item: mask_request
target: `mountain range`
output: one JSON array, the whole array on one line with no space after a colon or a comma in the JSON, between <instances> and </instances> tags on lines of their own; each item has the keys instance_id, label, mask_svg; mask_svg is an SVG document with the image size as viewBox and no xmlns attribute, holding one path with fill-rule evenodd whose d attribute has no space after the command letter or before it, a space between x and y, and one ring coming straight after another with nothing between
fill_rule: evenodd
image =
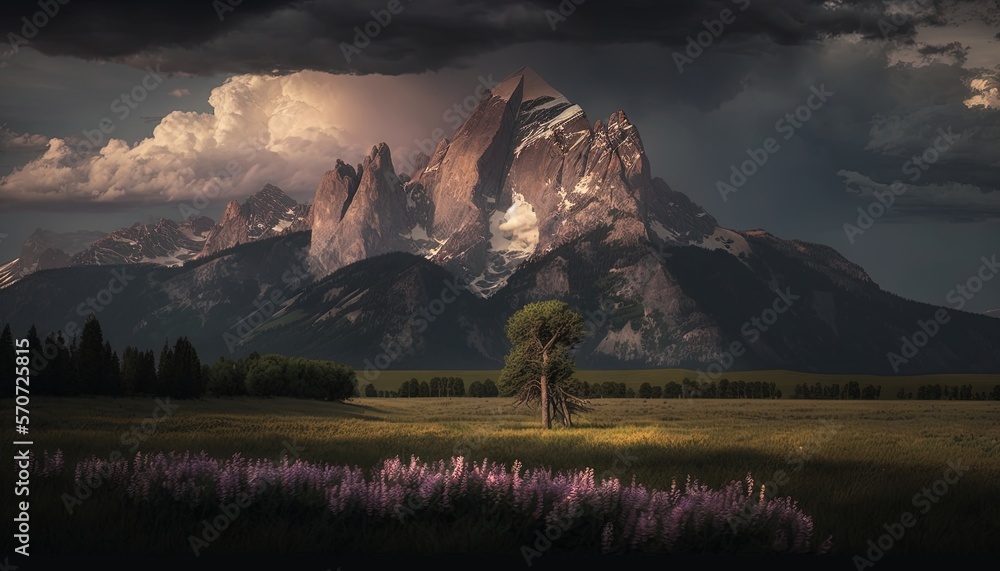
<instances>
[{"instance_id":1,"label":"mountain range","mask_svg":"<svg viewBox=\"0 0 1000 571\"><path fill-rule=\"evenodd\" d=\"M108 233L94 231L56 232L37 228L23 244L20 256L0 267L0 289L7 287L34 271L73 266L150 263L177 267L187 261L210 255L222 250L261 239L310 229L310 204L300 204L274 185L267 185L241 203L234 199L227 206L219 223L206 216L194 216L180 223L163 217L151 224L140 223Z\"/></svg>"},{"instance_id":2,"label":"mountain range","mask_svg":"<svg viewBox=\"0 0 1000 571\"><path fill-rule=\"evenodd\" d=\"M466 122L409 173L396 172L388 145L375 145L357 166L331 159L334 168L322 174L311 206L298 203L270 184L243 203L231 202L217 225L205 217L136 226L61 248L35 246L15 262L34 271L0 283L0 318L23 330L35 323L41 331L59 330L87 314L76 304L108 287L111 271L129 275L128 286L102 306L98 316L111 342L158 349L166 337L188 336L207 359L259 351L324 358L350 363L370 376L385 368L499 368L508 347L502 331L507 318L526 302L562 298L587 317L588 334L576 352L578 366L588 368L790 369L814 372L894 374L1000 372L1000 320L955 310L929 343L900 364L887 358L941 308L905 299L881 289L863 269L826 245L778 238L764 231L723 229L711 215L653 173L638 131L622 110L592 123L580 108L526 67L488 91Z\"/></svg>"}]
</instances>

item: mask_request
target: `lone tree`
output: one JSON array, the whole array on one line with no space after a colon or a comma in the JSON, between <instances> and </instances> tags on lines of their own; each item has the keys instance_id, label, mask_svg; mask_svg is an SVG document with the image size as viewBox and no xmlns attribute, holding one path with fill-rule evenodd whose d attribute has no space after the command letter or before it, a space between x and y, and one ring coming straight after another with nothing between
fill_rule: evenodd
<instances>
[{"instance_id":1,"label":"lone tree","mask_svg":"<svg viewBox=\"0 0 1000 571\"><path fill-rule=\"evenodd\" d=\"M515 405L539 403L541 410L543 428L551 428L553 412L558 415L565 426L572 426L571 416L573 412L589 410L586 402L568 391L575 366L573 359L569 353L584 336L584 323L581 315L569 309L566 303L553 300L528 304L511 317L506 326L506 334L513 346L505 360L505 366L499 377L498 389L503 396L515 396Z\"/></svg>"}]
</instances>

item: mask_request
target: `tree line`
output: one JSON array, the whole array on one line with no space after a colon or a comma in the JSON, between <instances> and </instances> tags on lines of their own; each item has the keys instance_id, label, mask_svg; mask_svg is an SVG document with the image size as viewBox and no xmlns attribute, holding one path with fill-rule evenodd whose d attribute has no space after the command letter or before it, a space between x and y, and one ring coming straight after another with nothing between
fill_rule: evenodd
<instances>
[{"instance_id":1,"label":"tree line","mask_svg":"<svg viewBox=\"0 0 1000 571\"><path fill-rule=\"evenodd\" d=\"M428 381L419 381L415 378L403 382L398 390L394 391L377 390L371 382L363 387L363 393L366 397L377 398L412 398L435 397L473 397L478 398L499 396L499 392L495 382L488 378L483 381L473 381L466 391L464 379L457 377L439 377L435 376Z\"/></svg>"},{"instance_id":2,"label":"tree line","mask_svg":"<svg viewBox=\"0 0 1000 571\"><path fill-rule=\"evenodd\" d=\"M593 384L572 378L562 384L566 390L583 399L628 398L656 399L667 398L723 398L746 399L773 399L781 397L781 391L772 383L757 381L731 381L722 378L718 384L711 382L696 383L687 377L681 383L669 382L664 386L654 385L644 381L637 391L623 382L607 381ZM464 391L464 380L456 377L435 377L427 381L420 381L415 378L403 382L398 390L378 390L371 382L363 387L364 396L372 398L456 397L500 397L499 388L493 380L488 378L483 381L475 381Z\"/></svg>"},{"instance_id":3,"label":"tree line","mask_svg":"<svg viewBox=\"0 0 1000 571\"><path fill-rule=\"evenodd\" d=\"M842 386L837 383L826 385L817 382L812 385L806 383L796 384L791 398L800 399L830 399L853 400L875 400L881 397L881 385L875 386L870 384L862 388L858 381L851 381Z\"/></svg>"},{"instance_id":4,"label":"tree line","mask_svg":"<svg viewBox=\"0 0 1000 571\"><path fill-rule=\"evenodd\" d=\"M212 365L202 363L194 346L186 337L180 337L171 344L167 339L157 357L154 351L128 346L119 354L104 337L98 320L91 314L78 337L69 343L58 333L49 334L43 343L33 325L25 336L30 346L30 389L32 394L60 396L94 395L101 396L126 396L147 395L186 399L199 398L207 394L214 396L284 396L309 399L342 400L357 395L355 370L345 365L325 361L257 354L236 360L221 359ZM8 323L0 336L0 364L6 377L14 369L14 339ZM9 397L14 391L12 381L2 392Z\"/></svg>"},{"instance_id":5,"label":"tree line","mask_svg":"<svg viewBox=\"0 0 1000 571\"><path fill-rule=\"evenodd\" d=\"M974 392L971 384L965 384L960 386L935 384L927 384L918 387L916 393L900 388L896 395L898 399L935 400L1000 400L1000 385L994 386L990 392Z\"/></svg>"}]
</instances>

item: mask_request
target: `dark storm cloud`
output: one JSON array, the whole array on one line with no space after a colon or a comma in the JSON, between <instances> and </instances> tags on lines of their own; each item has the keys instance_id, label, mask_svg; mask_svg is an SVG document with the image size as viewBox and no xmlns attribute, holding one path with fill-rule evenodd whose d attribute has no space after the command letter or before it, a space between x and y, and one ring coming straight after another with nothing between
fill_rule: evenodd
<instances>
[{"instance_id":1,"label":"dark storm cloud","mask_svg":"<svg viewBox=\"0 0 1000 571\"><path fill-rule=\"evenodd\" d=\"M869 201L874 191L884 192L897 180L907 189L897 197L887 219L918 221L932 218L956 222L999 219L1000 212L1000 172L995 168L996 150L1000 145L1000 114L994 109L966 105L962 101L970 95L969 83L980 74L952 65L935 64L922 67L894 66L887 68L880 79L882 90L873 93L864 110L874 112L866 123L857 122L849 141L868 140L862 148L832 142L827 145L844 168L840 173L848 189ZM866 84L875 84L875 78L871 78Z\"/></svg>"},{"instance_id":2,"label":"dark storm cloud","mask_svg":"<svg viewBox=\"0 0 1000 571\"><path fill-rule=\"evenodd\" d=\"M402 74L465 65L472 57L507 46L539 41L597 45L615 43L652 43L665 46L683 46L690 37L705 29L703 22L717 20L725 8L734 11L734 22L725 26L725 39L764 37L778 45L795 45L844 34L860 33L869 38L909 35L917 23L940 23L940 14L932 10L919 18L908 16L888 27L882 3L855 1L826 2L817 0L716 0L704 2L587 1L475 0L465 2L397 0L398 12L360 54L344 55L341 43L353 44L356 30L372 20L371 10L383 11L393 2L347 0L288 3L264 0L242 0L216 0L154 4L131 1L89 2L78 0L64 5L25 45L45 54L124 62L139 67L159 61L164 71L205 75L219 73L263 73L308 69L338 73ZM36 0L18 0L0 5L4 33L22 34L22 19L40 11Z\"/></svg>"},{"instance_id":3,"label":"dark storm cloud","mask_svg":"<svg viewBox=\"0 0 1000 571\"><path fill-rule=\"evenodd\" d=\"M965 61L967 57L968 48L964 46L959 42L953 42L945 45L925 45L918 48L917 52L929 59L932 56L945 55L953 57L955 61L961 63Z\"/></svg>"}]
</instances>

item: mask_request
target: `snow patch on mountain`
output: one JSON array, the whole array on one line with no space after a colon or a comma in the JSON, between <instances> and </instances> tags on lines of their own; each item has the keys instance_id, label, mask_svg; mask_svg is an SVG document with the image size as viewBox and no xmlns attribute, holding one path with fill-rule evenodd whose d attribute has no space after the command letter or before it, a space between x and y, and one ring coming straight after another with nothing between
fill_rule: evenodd
<instances>
[{"instance_id":1,"label":"snow patch on mountain","mask_svg":"<svg viewBox=\"0 0 1000 571\"><path fill-rule=\"evenodd\" d=\"M655 234L662 240L671 241L675 240L680 236L676 230L669 230L662 225L659 221L654 220L649 225Z\"/></svg>"},{"instance_id":2,"label":"snow patch on mountain","mask_svg":"<svg viewBox=\"0 0 1000 571\"><path fill-rule=\"evenodd\" d=\"M521 263L535 253L539 240L538 218L534 207L519 193L514 193L512 205L505 210L497 210L490 215L490 234L487 269L470 281L470 289L482 297L489 297L504 286L509 278Z\"/></svg>"},{"instance_id":3,"label":"snow patch on mountain","mask_svg":"<svg viewBox=\"0 0 1000 571\"><path fill-rule=\"evenodd\" d=\"M742 259L745 256L752 254L752 250L744 237L734 231L720 227L717 227L711 235L705 237L702 241L692 244L706 249L713 250L724 250Z\"/></svg>"},{"instance_id":4,"label":"snow patch on mountain","mask_svg":"<svg viewBox=\"0 0 1000 571\"><path fill-rule=\"evenodd\" d=\"M554 117L549 119L544 117L548 114L543 112L557 107L540 106L532 109L532 113L540 116L527 124L524 129L520 144L516 147L514 153L518 157L522 151L539 140L550 139L555 136L560 127L573 120L584 115L583 109L578 105L573 104L567 107Z\"/></svg>"},{"instance_id":5,"label":"snow patch on mountain","mask_svg":"<svg viewBox=\"0 0 1000 571\"><path fill-rule=\"evenodd\" d=\"M502 221L497 227L506 243L502 248L496 248L496 233L490 243L496 249L505 249L523 252L530 254L534 252L539 240L539 233L538 222L534 207L525 201L524 196L518 193L513 193L513 203L507 210L503 217Z\"/></svg>"}]
</instances>

